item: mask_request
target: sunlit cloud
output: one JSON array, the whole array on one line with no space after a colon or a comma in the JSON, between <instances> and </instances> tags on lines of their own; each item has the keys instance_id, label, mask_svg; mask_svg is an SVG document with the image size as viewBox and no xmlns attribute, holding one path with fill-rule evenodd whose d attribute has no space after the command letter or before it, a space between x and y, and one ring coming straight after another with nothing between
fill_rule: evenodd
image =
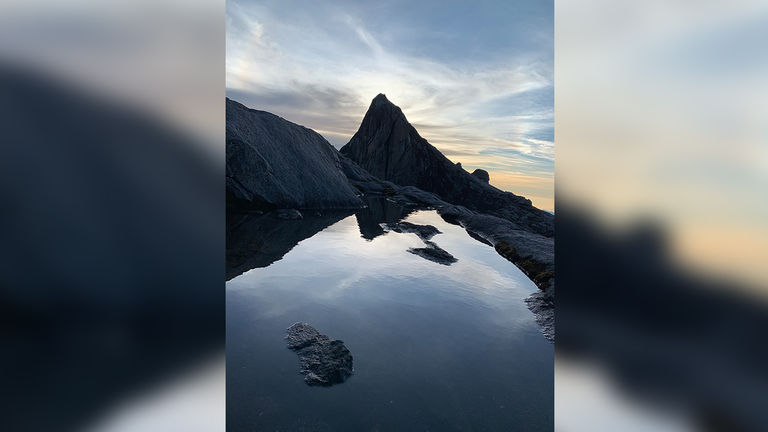
<instances>
[{"instance_id":1,"label":"sunlit cloud","mask_svg":"<svg viewBox=\"0 0 768 432\"><path fill-rule=\"evenodd\" d=\"M443 3L423 4L405 9L399 4L361 5L350 3L317 4L309 2L252 2L240 0L227 2L227 95L251 107L266 110L320 132L338 149L355 133L372 98L381 92L400 107L420 134L455 162L488 169L494 185L523 195L524 182L538 182L537 196L552 198L553 157L552 8L526 2L507 10L497 5L489 12L480 7L446 12ZM511 179L512 172L522 183L499 182L495 179Z\"/></svg>"}]
</instances>

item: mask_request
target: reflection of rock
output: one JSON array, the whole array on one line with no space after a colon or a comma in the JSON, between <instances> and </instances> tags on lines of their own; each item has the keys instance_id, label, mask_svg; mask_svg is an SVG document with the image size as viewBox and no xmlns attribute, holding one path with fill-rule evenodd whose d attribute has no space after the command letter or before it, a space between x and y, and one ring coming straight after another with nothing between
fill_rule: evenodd
<instances>
[{"instance_id":1,"label":"reflection of rock","mask_svg":"<svg viewBox=\"0 0 768 432\"><path fill-rule=\"evenodd\" d=\"M420 248L409 248L408 252L418 255L428 260L445 265L450 265L458 261L456 258L446 251L430 241L423 241L428 247Z\"/></svg>"},{"instance_id":2,"label":"reflection of rock","mask_svg":"<svg viewBox=\"0 0 768 432\"><path fill-rule=\"evenodd\" d=\"M437 228L431 225L419 225L408 222L400 222L396 223L392 223L382 224L382 228L399 233L414 233L425 241L430 240L434 235L442 233Z\"/></svg>"},{"instance_id":3,"label":"reflection of rock","mask_svg":"<svg viewBox=\"0 0 768 432\"><path fill-rule=\"evenodd\" d=\"M249 270L259 267L265 267L280 259L299 242L311 236L349 215L349 212L326 212L322 214L305 212L303 219L281 219L278 212L258 213L236 213L231 211L227 213L226 240L226 280L229 280Z\"/></svg>"},{"instance_id":4,"label":"reflection of rock","mask_svg":"<svg viewBox=\"0 0 768 432\"><path fill-rule=\"evenodd\" d=\"M367 240L371 240L385 233L384 232L381 223L396 223L410 214L413 210L393 202L381 196L364 196L363 199L367 207L356 212L356 217L361 236Z\"/></svg>"},{"instance_id":5,"label":"reflection of rock","mask_svg":"<svg viewBox=\"0 0 768 432\"><path fill-rule=\"evenodd\" d=\"M298 353L301 369L301 374L305 375L305 382L309 385L315 385L328 386L344 382L353 372L353 357L342 341L338 340L331 340L328 336L321 334L313 327L305 323L296 323L287 329L288 347Z\"/></svg>"}]
</instances>

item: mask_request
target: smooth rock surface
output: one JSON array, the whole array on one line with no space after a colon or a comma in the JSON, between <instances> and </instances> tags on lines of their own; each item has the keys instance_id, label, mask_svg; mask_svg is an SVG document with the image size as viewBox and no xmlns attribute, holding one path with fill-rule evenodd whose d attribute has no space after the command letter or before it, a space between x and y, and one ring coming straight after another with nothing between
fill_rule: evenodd
<instances>
[{"instance_id":1,"label":"smooth rock surface","mask_svg":"<svg viewBox=\"0 0 768 432\"><path fill-rule=\"evenodd\" d=\"M306 384L313 386L329 386L344 382L353 372L353 357L342 341L338 340L332 340L327 336L320 333L309 324L298 322L288 328L286 337L289 348L298 354L301 368L300 373L304 375Z\"/></svg>"},{"instance_id":2,"label":"smooth rock surface","mask_svg":"<svg viewBox=\"0 0 768 432\"><path fill-rule=\"evenodd\" d=\"M340 208L357 208L362 207L357 191L351 186L342 169L339 153L320 134L267 112L250 109L235 101L226 98L226 187L228 204L261 208L291 208L295 209Z\"/></svg>"}]
</instances>

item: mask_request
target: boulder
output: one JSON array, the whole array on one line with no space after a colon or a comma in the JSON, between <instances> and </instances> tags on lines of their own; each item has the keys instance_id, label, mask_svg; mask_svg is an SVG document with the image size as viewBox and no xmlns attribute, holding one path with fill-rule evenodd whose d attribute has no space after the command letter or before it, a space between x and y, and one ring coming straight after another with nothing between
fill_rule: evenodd
<instances>
[{"instance_id":1,"label":"boulder","mask_svg":"<svg viewBox=\"0 0 768 432\"><path fill-rule=\"evenodd\" d=\"M489 174L486 170L480 169L476 169L470 174L477 178L486 183L489 183L490 177L489 178Z\"/></svg>"},{"instance_id":2,"label":"boulder","mask_svg":"<svg viewBox=\"0 0 768 432\"><path fill-rule=\"evenodd\" d=\"M313 327L306 323L297 322L287 329L288 348L298 353L300 364L300 373L305 376L305 383L311 386L329 386L343 382L353 374L353 357L342 341L331 339L327 336L320 333Z\"/></svg>"}]
</instances>

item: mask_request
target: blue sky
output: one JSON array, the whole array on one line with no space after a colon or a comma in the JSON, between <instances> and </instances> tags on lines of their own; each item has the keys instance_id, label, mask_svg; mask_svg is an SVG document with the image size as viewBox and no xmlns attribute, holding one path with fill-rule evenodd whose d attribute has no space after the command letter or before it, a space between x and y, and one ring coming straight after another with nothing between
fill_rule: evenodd
<instances>
[{"instance_id":1,"label":"blue sky","mask_svg":"<svg viewBox=\"0 0 768 432\"><path fill-rule=\"evenodd\" d=\"M339 149L355 133L372 98L381 92L401 108L421 134L451 159L468 169L483 168L490 172L493 185L529 197L538 207L552 211L554 190L553 51L553 1L483 1L281 1L227 0L227 95L253 108L265 110L318 131Z\"/></svg>"}]
</instances>

